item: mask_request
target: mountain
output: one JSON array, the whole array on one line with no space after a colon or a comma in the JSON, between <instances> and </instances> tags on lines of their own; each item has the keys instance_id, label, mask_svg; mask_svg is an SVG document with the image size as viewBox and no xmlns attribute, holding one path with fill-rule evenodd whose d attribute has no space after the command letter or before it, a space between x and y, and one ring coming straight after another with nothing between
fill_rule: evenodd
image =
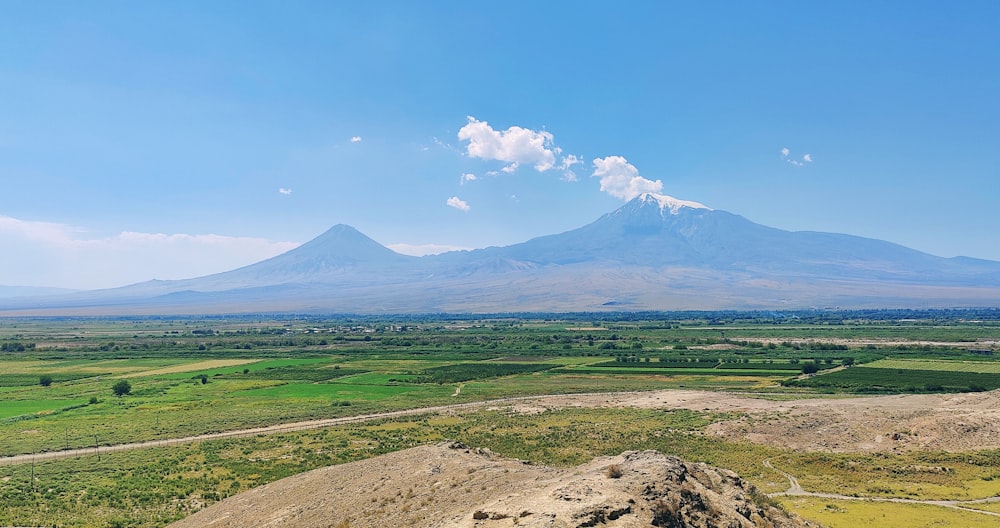
<instances>
[{"instance_id":1,"label":"mountain","mask_svg":"<svg viewBox=\"0 0 1000 528\"><path fill-rule=\"evenodd\" d=\"M81 313L122 314L284 312L401 313L715 309L749 309L1000 306L1000 263L963 257L942 258L883 241L841 234L785 231L757 224L738 215L658 194L643 194L586 226L560 234L543 236L519 244L421 257L401 256L347 225L337 225L315 239L280 256L224 273L177 281L151 281L121 288L20 300L0 300L0 313L70 314Z\"/></svg>"},{"instance_id":2,"label":"mountain","mask_svg":"<svg viewBox=\"0 0 1000 528\"><path fill-rule=\"evenodd\" d=\"M12 286L0 285L0 298L7 298L30 297L46 295L66 294L78 291L70 289L46 287Z\"/></svg>"},{"instance_id":3,"label":"mountain","mask_svg":"<svg viewBox=\"0 0 1000 528\"><path fill-rule=\"evenodd\" d=\"M558 235L543 237L497 250L508 257L540 264L568 264L576 262L611 261L632 265L660 267L678 266L753 273L836 279L897 280L973 286L991 284L1000 286L999 263L966 258L941 258L883 241L847 235L813 232L789 232L760 225L732 213L713 210L699 203L682 201L666 196L647 193L634 199L615 211L584 227Z\"/></svg>"}]
</instances>

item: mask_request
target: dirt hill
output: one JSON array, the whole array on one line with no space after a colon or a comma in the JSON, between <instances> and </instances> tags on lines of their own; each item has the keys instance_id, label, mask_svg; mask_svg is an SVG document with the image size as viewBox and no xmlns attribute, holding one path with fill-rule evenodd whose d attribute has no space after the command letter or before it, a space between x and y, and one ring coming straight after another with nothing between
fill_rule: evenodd
<instances>
[{"instance_id":1,"label":"dirt hill","mask_svg":"<svg viewBox=\"0 0 1000 528\"><path fill-rule=\"evenodd\" d=\"M778 509L751 485L732 472L702 464L690 463L652 451L630 452L614 457L602 457L576 468L563 469L535 466L455 443L419 447L358 462L324 468L288 478L234 496L170 526L174 527L329 527L350 528L398 526L413 527L619 527L795 527L811 525Z\"/></svg>"}]
</instances>

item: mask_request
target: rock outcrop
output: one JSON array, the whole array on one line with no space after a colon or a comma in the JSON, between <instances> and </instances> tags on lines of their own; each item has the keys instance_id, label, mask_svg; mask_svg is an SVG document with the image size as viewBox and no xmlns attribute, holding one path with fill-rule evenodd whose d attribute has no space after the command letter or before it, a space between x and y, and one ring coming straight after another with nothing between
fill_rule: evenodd
<instances>
[{"instance_id":1,"label":"rock outcrop","mask_svg":"<svg viewBox=\"0 0 1000 528\"><path fill-rule=\"evenodd\" d=\"M703 464L686 462L654 451L627 452L615 457L601 457L579 467L564 469L545 467L497 456L489 451L451 442L410 449L367 460L320 469L278 481L229 498L170 526L179 527L383 527L387 526L487 528L516 527L578 528L603 526L621 528L656 526L666 528L733 527L797 527L813 525L785 512L735 473Z\"/></svg>"}]
</instances>

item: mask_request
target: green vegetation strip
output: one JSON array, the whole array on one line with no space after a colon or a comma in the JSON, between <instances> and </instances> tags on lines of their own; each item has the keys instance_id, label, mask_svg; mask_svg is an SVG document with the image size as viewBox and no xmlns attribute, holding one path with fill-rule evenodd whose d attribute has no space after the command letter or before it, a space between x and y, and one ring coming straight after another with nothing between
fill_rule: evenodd
<instances>
[{"instance_id":1,"label":"green vegetation strip","mask_svg":"<svg viewBox=\"0 0 1000 528\"><path fill-rule=\"evenodd\" d=\"M953 372L966 372L996 374L1000 374L1000 362L990 360L976 361L943 360L893 359L884 359L864 365L865 367L904 370L919 370Z\"/></svg>"},{"instance_id":2,"label":"green vegetation strip","mask_svg":"<svg viewBox=\"0 0 1000 528\"><path fill-rule=\"evenodd\" d=\"M1000 388L1000 375L988 373L934 370L873 368L864 365L800 380L789 380L782 383L787 386L842 391L858 393L918 393L982 391L992 390Z\"/></svg>"},{"instance_id":3,"label":"green vegetation strip","mask_svg":"<svg viewBox=\"0 0 1000 528\"><path fill-rule=\"evenodd\" d=\"M48 376L48 383L60 383L98 376L101 374L78 372L76 373L34 374L0 374L0 387L27 387L41 384L41 377Z\"/></svg>"},{"instance_id":4,"label":"green vegetation strip","mask_svg":"<svg viewBox=\"0 0 1000 528\"><path fill-rule=\"evenodd\" d=\"M476 363L462 363L455 365L446 365L424 369L417 377L410 379L411 383L453 383L504 376L544 371L560 366L555 364L482 362Z\"/></svg>"}]
</instances>

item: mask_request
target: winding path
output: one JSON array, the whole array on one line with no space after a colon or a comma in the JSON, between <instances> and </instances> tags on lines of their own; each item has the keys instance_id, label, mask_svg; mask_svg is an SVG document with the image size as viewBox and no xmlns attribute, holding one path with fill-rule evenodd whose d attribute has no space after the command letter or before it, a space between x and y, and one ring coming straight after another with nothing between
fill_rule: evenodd
<instances>
[{"instance_id":1,"label":"winding path","mask_svg":"<svg viewBox=\"0 0 1000 528\"><path fill-rule=\"evenodd\" d=\"M999 513L962 506L968 504L979 504L1000 502L1000 496L971 500L929 500L883 497L867 497L805 491L794 476L776 468L772 465L769 459L762 460L764 466L775 471L789 480L789 487L786 491L768 494L769 497L796 496L813 497L840 500L901 503L910 504L922 504L939 506L997 517L1000 517Z\"/></svg>"}]
</instances>

